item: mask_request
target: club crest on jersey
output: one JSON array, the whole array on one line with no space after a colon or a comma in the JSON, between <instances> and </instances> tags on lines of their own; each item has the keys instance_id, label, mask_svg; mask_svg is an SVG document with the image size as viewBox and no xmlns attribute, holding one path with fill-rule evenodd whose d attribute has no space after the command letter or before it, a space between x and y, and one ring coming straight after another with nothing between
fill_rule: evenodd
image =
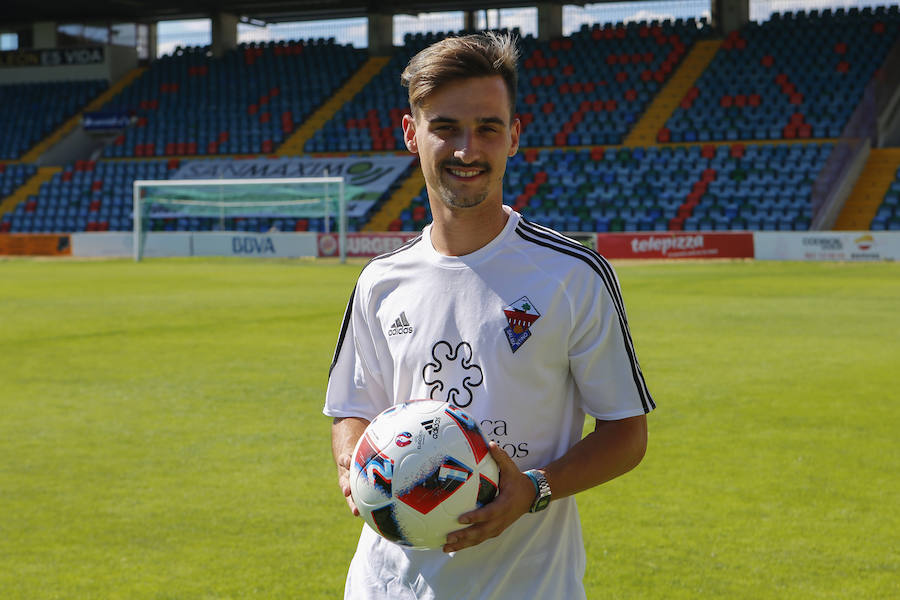
<instances>
[{"instance_id":1,"label":"club crest on jersey","mask_svg":"<svg viewBox=\"0 0 900 600\"><path fill-rule=\"evenodd\" d=\"M503 308L508 324L504 331L506 335L512 351L515 353L531 336L531 332L530 328L537 319L541 316L539 311L535 308L532 302L525 296Z\"/></svg>"}]
</instances>

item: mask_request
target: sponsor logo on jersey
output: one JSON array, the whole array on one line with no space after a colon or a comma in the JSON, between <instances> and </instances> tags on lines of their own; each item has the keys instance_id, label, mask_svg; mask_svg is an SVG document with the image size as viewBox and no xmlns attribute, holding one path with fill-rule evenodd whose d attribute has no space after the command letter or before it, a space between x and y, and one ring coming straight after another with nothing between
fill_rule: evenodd
<instances>
[{"instance_id":1,"label":"sponsor logo on jersey","mask_svg":"<svg viewBox=\"0 0 900 600\"><path fill-rule=\"evenodd\" d=\"M412 334L414 329L410 324L404 312L401 312L400 316L399 316L388 330L388 335L389 337L397 335Z\"/></svg>"},{"instance_id":2,"label":"sponsor logo on jersey","mask_svg":"<svg viewBox=\"0 0 900 600\"><path fill-rule=\"evenodd\" d=\"M429 387L428 398L451 403L461 408L466 408L472 403L476 388L482 385L484 380L481 367L473 362L474 356L471 345L466 342L460 342L455 347L449 342L443 340L438 342L433 346L431 355L432 361L427 363L423 369L422 374L424 383Z\"/></svg>"},{"instance_id":3,"label":"sponsor logo on jersey","mask_svg":"<svg viewBox=\"0 0 900 600\"><path fill-rule=\"evenodd\" d=\"M532 336L531 327L534 323L541 315L527 296L523 296L503 309L508 325L504 330L513 354Z\"/></svg>"}]
</instances>

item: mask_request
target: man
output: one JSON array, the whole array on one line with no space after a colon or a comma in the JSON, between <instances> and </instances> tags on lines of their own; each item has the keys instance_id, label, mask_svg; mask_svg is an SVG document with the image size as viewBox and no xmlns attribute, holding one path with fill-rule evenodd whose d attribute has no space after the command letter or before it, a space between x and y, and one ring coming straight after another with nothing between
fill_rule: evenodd
<instances>
[{"instance_id":1,"label":"man","mask_svg":"<svg viewBox=\"0 0 900 600\"><path fill-rule=\"evenodd\" d=\"M503 204L502 184L507 158L516 153L522 124L515 118L516 50L511 38L488 33L443 40L415 55L402 75L413 112L402 120L407 149L419 156L434 221L416 238L394 252L373 259L362 271L346 311L330 373L324 413L333 418L333 450L342 490L352 512L358 514L349 491L350 454L369 420L394 403L425 397L448 401L462 407L480 423L500 469L499 494L491 504L460 516L460 530L450 533L442 550L412 551L383 539L365 525L348 574L344 598L389 600L474 598L506 600L584 598L585 554L574 494L619 476L640 463L646 448L646 413L655 408L635 356L617 279L610 265L597 254L552 231L528 222ZM595 418L595 430L581 439L585 414ZM398 318L410 327L391 331Z\"/></svg>"}]
</instances>

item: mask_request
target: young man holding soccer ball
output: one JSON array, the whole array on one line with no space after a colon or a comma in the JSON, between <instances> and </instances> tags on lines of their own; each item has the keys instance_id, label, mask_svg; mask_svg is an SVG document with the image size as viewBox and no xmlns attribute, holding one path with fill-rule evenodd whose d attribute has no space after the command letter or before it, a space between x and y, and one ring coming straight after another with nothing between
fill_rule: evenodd
<instances>
[{"instance_id":1,"label":"young man holding soccer ball","mask_svg":"<svg viewBox=\"0 0 900 600\"><path fill-rule=\"evenodd\" d=\"M513 40L501 35L481 34L441 40L413 57L402 76L413 112L402 121L407 148L419 157L434 220L421 235L394 252L376 258L363 269L347 308L330 373L324 413L333 418L333 448L341 488L353 513L358 515L349 487L350 454L369 421L390 405L418 398L445 400L461 407L479 422L500 468L499 494L491 504L460 516L460 530L450 533L442 550L409 550L384 539L365 526L349 570L344 598L392 600L473 598L506 600L584 598L585 553L574 495L626 473L640 463L647 445L646 413L655 408L634 351L618 282L611 267L602 257L553 231L527 221L503 204L503 179L507 158L517 153L521 124L515 117L517 54ZM581 438L585 415L595 418L595 430ZM398 319L406 325L402 334L388 334Z\"/></svg>"}]
</instances>

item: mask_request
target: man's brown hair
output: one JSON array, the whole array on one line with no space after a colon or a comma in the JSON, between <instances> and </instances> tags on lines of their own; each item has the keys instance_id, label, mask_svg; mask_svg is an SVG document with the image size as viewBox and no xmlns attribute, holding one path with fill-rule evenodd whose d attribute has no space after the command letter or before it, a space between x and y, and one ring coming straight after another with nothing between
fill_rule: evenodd
<instances>
[{"instance_id":1,"label":"man's brown hair","mask_svg":"<svg viewBox=\"0 0 900 600\"><path fill-rule=\"evenodd\" d=\"M408 88L409 104L414 113L427 97L443 85L452 81L481 77L500 76L506 84L510 106L510 117L515 114L517 86L517 64L519 54L512 35L485 32L457 37L449 37L426 48L413 57L401 75L401 84Z\"/></svg>"}]
</instances>

